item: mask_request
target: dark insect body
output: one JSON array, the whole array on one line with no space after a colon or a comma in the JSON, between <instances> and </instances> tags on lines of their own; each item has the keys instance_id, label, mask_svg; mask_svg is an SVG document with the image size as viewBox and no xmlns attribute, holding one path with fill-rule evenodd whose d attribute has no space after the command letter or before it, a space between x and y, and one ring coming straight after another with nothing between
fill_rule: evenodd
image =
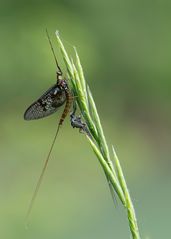
<instances>
[{"instance_id":1,"label":"dark insect body","mask_svg":"<svg viewBox=\"0 0 171 239\"><path fill-rule=\"evenodd\" d=\"M29 207L27 214L27 219L30 214L32 207L38 191L46 169L52 150L58 134L60 127L63 123L70 110L73 101L73 97L66 80L63 78L61 69L60 68L57 61L54 50L48 33L46 29L46 31L47 35L56 64L57 68L57 83L47 90L38 100L31 104L25 112L24 115L24 119L27 120L34 120L46 117L56 112L60 106L62 106L65 102L65 107L62 114L58 124L57 130L50 149L48 154L43 168L37 184L32 198Z\"/></svg>"},{"instance_id":2,"label":"dark insect body","mask_svg":"<svg viewBox=\"0 0 171 239\"><path fill-rule=\"evenodd\" d=\"M56 84L50 88L36 101L29 106L24 115L24 119L27 120L34 120L46 117L56 112L60 106L62 106L66 101L66 104L62 115L59 122L59 125L63 125L62 124L70 109L73 99L73 97L71 93L67 84L66 80L58 80ZM58 78L58 73L57 76Z\"/></svg>"},{"instance_id":3,"label":"dark insect body","mask_svg":"<svg viewBox=\"0 0 171 239\"><path fill-rule=\"evenodd\" d=\"M57 111L59 107L63 105L66 102L65 108L59 122L59 125L63 125L62 124L70 109L72 102L73 97L69 88L66 80L64 78L63 80L62 72L58 64L58 62L48 33L46 29L46 31L47 35L56 64L57 68L57 73L56 71L57 77L57 83L47 90L38 100L31 104L25 112L24 115L24 119L27 120L34 120L42 118L50 115Z\"/></svg>"},{"instance_id":4,"label":"dark insect body","mask_svg":"<svg viewBox=\"0 0 171 239\"><path fill-rule=\"evenodd\" d=\"M46 31L47 35L53 55L56 63L57 69L56 76L57 74L57 82L51 87L37 100L31 104L25 112L24 115L24 119L27 120L35 120L43 118L48 116L56 112L60 106L61 107L65 102L65 106L62 114L59 121L58 125L57 130L52 143L48 154L43 167L42 171L39 178L34 192L28 209L27 215L27 219L30 214L31 210L39 189L41 183L46 169L50 158L51 153L57 137L60 127L63 123L70 110L74 98L71 92L67 83L66 79L63 78L61 69L60 69L49 35L47 31L46 29ZM73 107L74 108L72 113L70 114L70 118L71 124L73 128L77 128L82 132L86 134L91 138L91 136L86 124L81 121L81 117L79 116L80 117L75 116L76 108L76 102L74 102Z\"/></svg>"},{"instance_id":5,"label":"dark insect body","mask_svg":"<svg viewBox=\"0 0 171 239\"><path fill-rule=\"evenodd\" d=\"M66 95L65 90L61 88L58 84L56 84L49 89L36 101L27 109L24 115L24 119L27 120L34 120L42 118L50 115L57 111L59 107L63 105L65 103L66 99Z\"/></svg>"}]
</instances>

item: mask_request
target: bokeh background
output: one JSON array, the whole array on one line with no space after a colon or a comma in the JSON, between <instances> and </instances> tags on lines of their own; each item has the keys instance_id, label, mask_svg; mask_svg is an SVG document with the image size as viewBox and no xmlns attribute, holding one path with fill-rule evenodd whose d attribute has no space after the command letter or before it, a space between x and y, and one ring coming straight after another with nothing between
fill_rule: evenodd
<instances>
[{"instance_id":1,"label":"bokeh background","mask_svg":"<svg viewBox=\"0 0 171 239\"><path fill-rule=\"evenodd\" d=\"M68 118L65 122L55 146L50 163L30 218L30 224L26 230L25 225L25 217L29 202L49 148L62 110L50 117L37 121L27 122L23 120L23 114L26 108L50 86L55 82L55 63L45 33L45 27L49 29L55 49L64 72L66 71L55 40L54 32L57 28L69 53L74 56L72 45L76 46L81 59L87 81L90 86L96 102L109 145L114 144L122 165L134 203L142 238L170 238L171 192L170 156L171 152L171 132L170 128L171 114L170 106L171 98L171 33L170 29L171 17L170 11L171 1L162 1L108 0L104 1L92 0L83 1L75 0L24 1L0 0L0 127L0 232L1 238L9 239L30 238L42 239L46 238L77 239L130 238L126 213L118 201L117 205L113 204L103 172L100 166L84 136L71 128Z\"/></svg>"}]
</instances>

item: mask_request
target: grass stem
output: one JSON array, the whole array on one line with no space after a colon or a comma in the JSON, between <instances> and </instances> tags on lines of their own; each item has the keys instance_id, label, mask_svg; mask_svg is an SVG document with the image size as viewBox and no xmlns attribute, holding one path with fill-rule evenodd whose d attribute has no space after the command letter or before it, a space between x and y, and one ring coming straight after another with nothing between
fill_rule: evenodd
<instances>
[{"instance_id":1,"label":"grass stem","mask_svg":"<svg viewBox=\"0 0 171 239\"><path fill-rule=\"evenodd\" d=\"M74 48L75 52L76 63L69 57L61 40L57 31L56 33L57 41L63 57L68 73L69 78L73 92L76 97L76 100L82 115L86 123L91 134L91 138L87 136L87 138L97 158L103 169L107 179L110 189L110 191L115 193L119 198L124 207L126 208L129 225L131 233L133 239L140 239L140 237L135 211L122 169L119 160L113 147L112 146L114 158L115 168L110 157L109 149L103 130L96 106L91 92L86 82L81 64L76 48Z\"/></svg>"}]
</instances>

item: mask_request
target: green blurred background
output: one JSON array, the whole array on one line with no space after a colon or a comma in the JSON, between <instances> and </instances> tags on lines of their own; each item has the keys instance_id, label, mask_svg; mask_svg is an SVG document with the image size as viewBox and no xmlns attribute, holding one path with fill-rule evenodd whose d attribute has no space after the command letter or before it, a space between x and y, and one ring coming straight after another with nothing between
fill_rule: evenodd
<instances>
[{"instance_id":1,"label":"green blurred background","mask_svg":"<svg viewBox=\"0 0 171 239\"><path fill-rule=\"evenodd\" d=\"M77 0L21 1L0 0L0 106L1 110L0 125L0 234L3 239L27 238L46 239L44 238L77 239L130 238L126 213L118 201L117 207L113 204L103 172L83 135L72 129L67 118L56 143L48 169L32 212L28 229L25 228L25 216L35 185L55 132L58 120L62 110L50 117L37 121L27 122L23 120L23 114L26 108L50 86L55 82L55 63L45 33L45 27L49 30L64 72L66 72L55 39L54 31L58 29L68 51L73 54L72 44L76 46L81 59L87 81L90 86L96 102L109 145L114 144L122 165L134 203L142 238L170 238L171 192L170 186L171 180L170 168L171 140L170 122L171 118L170 104L171 100L171 33L170 29L171 17L170 11L171 1L139 1L131 0L81 1Z\"/></svg>"}]
</instances>

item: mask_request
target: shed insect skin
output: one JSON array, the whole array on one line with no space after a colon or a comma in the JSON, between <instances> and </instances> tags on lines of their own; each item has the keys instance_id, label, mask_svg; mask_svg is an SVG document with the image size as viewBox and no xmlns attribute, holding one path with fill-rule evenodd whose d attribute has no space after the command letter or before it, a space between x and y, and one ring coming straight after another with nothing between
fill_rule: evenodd
<instances>
[{"instance_id":1,"label":"shed insect skin","mask_svg":"<svg viewBox=\"0 0 171 239\"><path fill-rule=\"evenodd\" d=\"M86 134L91 140L92 138L92 137L88 128L86 124L87 123L82 122L81 117L82 116L76 116L75 113L77 108L77 104L74 100L73 105L73 110L70 114L70 119L71 125L74 129L75 128L79 129L79 132L82 133Z\"/></svg>"}]
</instances>

